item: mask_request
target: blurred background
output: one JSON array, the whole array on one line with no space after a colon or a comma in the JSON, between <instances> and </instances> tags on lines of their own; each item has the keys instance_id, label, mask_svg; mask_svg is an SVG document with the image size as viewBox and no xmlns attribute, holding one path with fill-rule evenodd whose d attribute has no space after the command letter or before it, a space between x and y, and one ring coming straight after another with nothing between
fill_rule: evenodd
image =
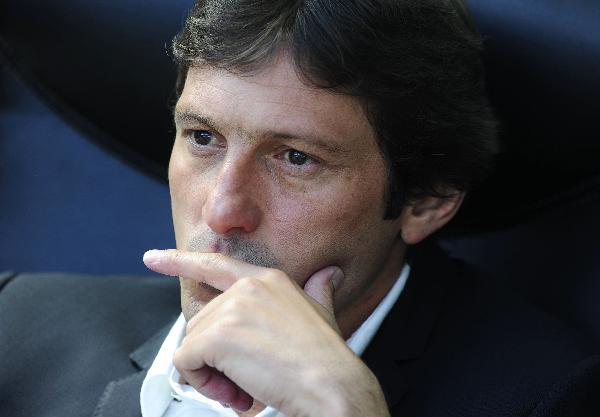
<instances>
[{"instance_id":1,"label":"blurred background","mask_svg":"<svg viewBox=\"0 0 600 417\"><path fill-rule=\"evenodd\" d=\"M165 169L173 137L171 114L175 68L167 52L172 38L182 24L192 0L126 0L121 2L62 0L0 2L0 269L19 272L58 271L97 273L146 273L140 258L146 249L174 246ZM440 238L444 247L454 256L488 272L489 276L514 288L542 308L576 326L600 343L600 137L598 126L600 107L600 2L595 0L502 0L472 0L467 3L485 40L484 58L487 74L489 96L501 122L502 151L495 172L482 188L471 195L460 215Z\"/></svg>"},{"instance_id":2,"label":"blurred background","mask_svg":"<svg viewBox=\"0 0 600 417\"><path fill-rule=\"evenodd\" d=\"M2 57L0 82L0 270L27 271L63 271L97 273L147 273L141 259L145 249L174 247L165 168L173 138L169 101L175 78L175 69L165 50L181 25L193 1L129 1L119 2L62 0L58 1L2 1L0 8L0 49Z\"/></svg>"}]
</instances>

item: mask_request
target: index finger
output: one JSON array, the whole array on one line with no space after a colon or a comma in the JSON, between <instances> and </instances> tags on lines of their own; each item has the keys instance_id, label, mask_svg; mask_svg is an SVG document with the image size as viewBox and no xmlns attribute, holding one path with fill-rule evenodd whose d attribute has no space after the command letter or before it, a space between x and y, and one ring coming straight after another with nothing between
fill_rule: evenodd
<instances>
[{"instance_id":1,"label":"index finger","mask_svg":"<svg viewBox=\"0 0 600 417\"><path fill-rule=\"evenodd\" d=\"M217 253L187 252L174 249L167 250L151 250L144 253L143 261L148 268L156 272L167 275L185 277L211 286L221 291L225 291L241 278L257 274L262 267L254 265Z\"/></svg>"}]
</instances>

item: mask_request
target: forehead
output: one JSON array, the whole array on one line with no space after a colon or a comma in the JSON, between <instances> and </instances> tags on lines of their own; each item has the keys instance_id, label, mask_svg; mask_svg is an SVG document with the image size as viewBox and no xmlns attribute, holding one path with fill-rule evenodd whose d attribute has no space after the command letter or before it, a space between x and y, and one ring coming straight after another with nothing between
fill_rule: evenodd
<instances>
[{"instance_id":1,"label":"forehead","mask_svg":"<svg viewBox=\"0 0 600 417\"><path fill-rule=\"evenodd\" d=\"M214 119L236 129L258 131L279 128L299 129L307 133L342 140L354 138L374 140L373 132L358 99L341 94L307 85L298 76L292 63L287 58L278 58L274 63L251 75L237 75L224 70L200 66L194 66L189 69L183 91L176 107L176 113L191 113Z\"/></svg>"}]
</instances>

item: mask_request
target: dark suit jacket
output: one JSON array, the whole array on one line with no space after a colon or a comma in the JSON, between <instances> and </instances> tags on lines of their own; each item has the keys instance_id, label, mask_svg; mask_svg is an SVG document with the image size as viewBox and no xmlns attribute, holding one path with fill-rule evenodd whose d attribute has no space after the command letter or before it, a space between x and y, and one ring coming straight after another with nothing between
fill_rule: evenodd
<instances>
[{"instance_id":1,"label":"dark suit jacket","mask_svg":"<svg viewBox=\"0 0 600 417\"><path fill-rule=\"evenodd\" d=\"M411 253L412 271L404 291L362 357L380 380L393 416L458 416L462 417L509 416L600 416L600 358L591 354L585 340L561 323L487 283L464 265L449 259L436 247L425 245ZM138 277L114 276L96 277L55 274L20 275L6 274L0 279L0 372L0 416L77 416L140 416L139 391L143 379L172 323L180 312L177 279L165 277Z\"/></svg>"}]
</instances>

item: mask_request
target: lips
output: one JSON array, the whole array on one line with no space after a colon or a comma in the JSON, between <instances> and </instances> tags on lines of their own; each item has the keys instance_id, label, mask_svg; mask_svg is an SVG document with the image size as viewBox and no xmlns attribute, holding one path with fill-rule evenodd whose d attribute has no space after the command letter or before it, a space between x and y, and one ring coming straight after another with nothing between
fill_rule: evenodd
<instances>
[{"instance_id":1,"label":"lips","mask_svg":"<svg viewBox=\"0 0 600 417\"><path fill-rule=\"evenodd\" d=\"M233 253L232 248L232 244L224 240L215 240L208 244L207 251L209 253L219 253L228 256L232 256Z\"/></svg>"},{"instance_id":2,"label":"lips","mask_svg":"<svg viewBox=\"0 0 600 417\"><path fill-rule=\"evenodd\" d=\"M221 253L221 250L223 245L218 241L214 241L208 245L208 252L213 253Z\"/></svg>"},{"instance_id":3,"label":"lips","mask_svg":"<svg viewBox=\"0 0 600 417\"><path fill-rule=\"evenodd\" d=\"M194 296L195 299L203 303L208 303L223 292L205 283L197 283L196 290Z\"/></svg>"}]
</instances>

